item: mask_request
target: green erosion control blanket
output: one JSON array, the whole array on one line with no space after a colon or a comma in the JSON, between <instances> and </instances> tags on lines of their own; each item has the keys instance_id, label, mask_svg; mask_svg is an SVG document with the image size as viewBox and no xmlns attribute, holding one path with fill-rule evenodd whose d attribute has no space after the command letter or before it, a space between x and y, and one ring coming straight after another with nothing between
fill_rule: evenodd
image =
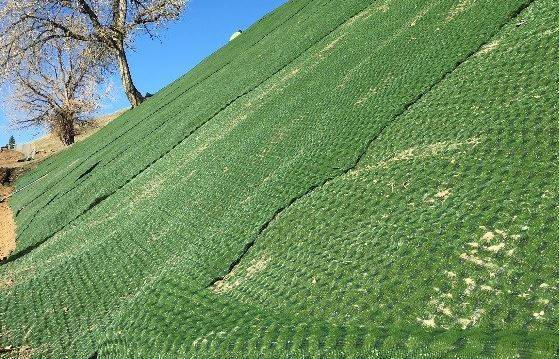
<instances>
[{"instance_id":1,"label":"green erosion control blanket","mask_svg":"<svg viewBox=\"0 0 559 359\"><path fill-rule=\"evenodd\" d=\"M52 158L17 183L21 190L9 201L17 215L17 249L0 268L0 341L17 352L39 357L265 357L394 357L554 357L559 349L559 220L559 64L559 3L554 0L409 0L364 1L294 0L286 4L138 108L128 112L89 139Z\"/></svg>"}]
</instances>

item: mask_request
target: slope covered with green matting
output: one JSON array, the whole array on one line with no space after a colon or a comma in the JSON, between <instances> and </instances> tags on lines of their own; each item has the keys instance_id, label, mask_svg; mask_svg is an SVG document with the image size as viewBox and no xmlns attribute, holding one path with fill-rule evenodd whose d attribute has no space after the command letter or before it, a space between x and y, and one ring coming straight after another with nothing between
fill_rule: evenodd
<instances>
[{"instance_id":1,"label":"slope covered with green matting","mask_svg":"<svg viewBox=\"0 0 559 359\"><path fill-rule=\"evenodd\" d=\"M554 0L349 0L292 0L136 109L129 111L91 138L50 159L16 184L23 189L11 199L18 227L16 251L0 266L0 341L40 357L308 357L440 356L469 357L554 357L559 349L559 204L559 3Z\"/></svg>"}]
</instances>

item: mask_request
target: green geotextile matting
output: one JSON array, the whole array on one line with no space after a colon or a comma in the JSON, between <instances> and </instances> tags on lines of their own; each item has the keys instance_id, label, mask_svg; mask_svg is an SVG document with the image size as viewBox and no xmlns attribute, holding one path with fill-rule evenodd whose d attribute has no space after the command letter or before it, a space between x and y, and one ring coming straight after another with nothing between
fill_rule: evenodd
<instances>
[{"instance_id":1,"label":"green geotextile matting","mask_svg":"<svg viewBox=\"0 0 559 359\"><path fill-rule=\"evenodd\" d=\"M16 183L21 190L10 200L17 222L17 250L0 265L0 348L11 347L5 356L60 357L217 358L258 357L271 358L358 357L555 358L559 353L559 4L556 0L291 0L133 111L128 111L92 137L51 158Z\"/></svg>"}]
</instances>

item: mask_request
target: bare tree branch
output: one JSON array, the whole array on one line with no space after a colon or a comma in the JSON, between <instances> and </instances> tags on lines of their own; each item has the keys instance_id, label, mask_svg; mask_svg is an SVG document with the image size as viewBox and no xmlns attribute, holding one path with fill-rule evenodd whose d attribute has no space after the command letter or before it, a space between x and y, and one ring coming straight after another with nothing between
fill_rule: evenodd
<instances>
[{"instance_id":1,"label":"bare tree branch","mask_svg":"<svg viewBox=\"0 0 559 359\"><path fill-rule=\"evenodd\" d=\"M74 124L78 121L87 119L99 106L106 93L98 91L103 82L101 74L104 69L100 66L92 62L90 57L84 56L85 50L79 47L69 47L67 42L63 40L58 40L47 46L43 46L40 52L35 52L33 56L26 60L26 66L14 72L12 88L9 94L9 101L4 105L12 110L6 112L12 114L12 122L19 126L45 126L58 136L63 143L70 144L74 141Z\"/></svg>"},{"instance_id":2,"label":"bare tree branch","mask_svg":"<svg viewBox=\"0 0 559 359\"><path fill-rule=\"evenodd\" d=\"M95 29L100 29L103 27L99 20L98 16L97 15L87 3L86 0L77 0L79 5L79 9L81 13L85 14L90 19L92 24Z\"/></svg>"},{"instance_id":3,"label":"bare tree branch","mask_svg":"<svg viewBox=\"0 0 559 359\"><path fill-rule=\"evenodd\" d=\"M88 54L93 62L117 64L127 96L134 107L144 99L133 83L126 54L133 42L133 38L141 32L155 39L158 30L169 22L178 19L184 10L188 0L2 0L0 10L0 82L9 81L15 69L26 65L27 59L41 52L43 48L64 39L68 47L84 47L88 49L83 54Z\"/></svg>"}]
</instances>

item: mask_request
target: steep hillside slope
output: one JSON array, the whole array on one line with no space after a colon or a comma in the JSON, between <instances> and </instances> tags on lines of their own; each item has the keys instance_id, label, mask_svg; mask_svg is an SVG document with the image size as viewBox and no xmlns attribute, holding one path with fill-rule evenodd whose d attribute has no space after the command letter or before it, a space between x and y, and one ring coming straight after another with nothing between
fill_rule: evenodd
<instances>
[{"instance_id":1,"label":"steep hillside slope","mask_svg":"<svg viewBox=\"0 0 559 359\"><path fill-rule=\"evenodd\" d=\"M456 355L460 357L536 355L553 357L559 347L557 214L559 74L559 4L553 0L470 1L466 0L364 1L292 0L137 109L130 111L94 136L46 162L18 183L18 188L31 184L12 199L18 227L16 252L0 267L1 342L39 356L191 357L290 356Z\"/></svg>"}]
</instances>

